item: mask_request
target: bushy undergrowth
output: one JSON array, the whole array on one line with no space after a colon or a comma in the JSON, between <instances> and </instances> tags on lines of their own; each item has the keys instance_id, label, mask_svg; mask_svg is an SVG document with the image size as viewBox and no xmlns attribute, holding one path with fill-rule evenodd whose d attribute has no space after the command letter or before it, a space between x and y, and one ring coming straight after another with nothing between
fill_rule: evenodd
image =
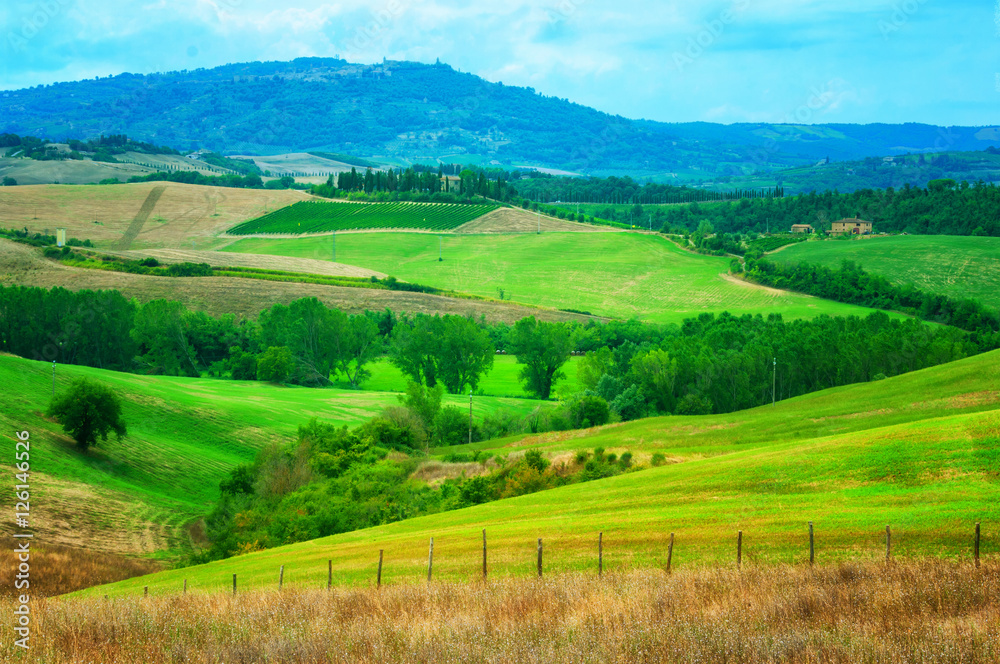
<instances>
[{"instance_id":1,"label":"bushy undergrowth","mask_svg":"<svg viewBox=\"0 0 1000 664\"><path fill-rule=\"evenodd\" d=\"M355 428L337 427L314 419L299 428L298 441L286 447L272 446L262 451L253 463L239 466L220 484L221 498L206 520L212 546L191 559L196 563L401 520L611 476L636 468L629 451L618 456L597 448L592 453L580 452L571 460L554 464L535 449L518 457L502 457L478 453L446 455L444 464L477 464L471 473L463 466L461 474L452 477L444 467L445 478L434 485L416 476L427 446L432 441L439 445L465 441L468 431L468 417L452 407L440 408L440 393L413 384L402 406L386 408L380 415ZM501 429L511 418L499 415L493 418Z\"/></svg>"}]
</instances>

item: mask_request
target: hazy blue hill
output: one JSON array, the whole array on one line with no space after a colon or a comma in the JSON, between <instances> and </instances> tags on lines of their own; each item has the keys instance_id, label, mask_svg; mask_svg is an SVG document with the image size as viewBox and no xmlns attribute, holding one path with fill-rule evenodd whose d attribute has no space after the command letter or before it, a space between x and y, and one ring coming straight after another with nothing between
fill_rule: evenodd
<instances>
[{"instance_id":1,"label":"hazy blue hill","mask_svg":"<svg viewBox=\"0 0 1000 664\"><path fill-rule=\"evenodd\" d=\"M625 119L524 88L495 84L445 65L398 62L357 66L334 58L305 58L287 62L240 63L215 68L147 75L130 74L5 92L0 98L0 131L60 140L116 133L181 149L204 147L231 153L249 152L262 154L304 150L318 150L411 159L548 166L593 174L631 173L641 177L677 173L680 178L709 180L721 175L748 175L756 171L801 165L828 156L835 160L936 149L982 149L1000 142L977 128L942 129L924 125L796 125L683 123L669 124Z\"/></svg>"}]
</instances>

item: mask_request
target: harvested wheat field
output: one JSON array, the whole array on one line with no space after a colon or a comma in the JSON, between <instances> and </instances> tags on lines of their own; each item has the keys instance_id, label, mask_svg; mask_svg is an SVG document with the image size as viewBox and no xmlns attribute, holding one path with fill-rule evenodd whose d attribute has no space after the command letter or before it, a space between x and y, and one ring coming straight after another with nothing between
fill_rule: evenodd
<instances>
[{"instance_id":1,"label":"harvested wheat field","mask_svg":"<svg viewBox=\"0 0 1000 664\"><path fill-rule=\"evenodd\" d=\"M572 662L576 663L717 662L851 662L996 662L1000 657L1000 567L990 562L980 569L945 561L927 560L888 565L871 563L812 568L801 566L683 570L670 575L662 571L579 574L470 583L440 583L347 590L303 589L206 595L195 593L145 597L36 600L33 604L32 661L109 663L230 662L312 663L343 662ZM10 620L0 630L5 641L14 639ZM14 607L7 599L0 606L9 615Z\"/></svg>"},{"instance_id":2,"label":"harvested wheat field","mask_svg":"<svg viewBox=\"0 0 1000 664\"><path fill-rule=\"evenodd\" d=\"M314 284L225 277L160 277L71 267L43 258L39 251L28 246L0 239L0 285L16 285L49 288L59 286L73 290L119 290L124 296L144 301L159 299L178 300L189 308L215 315L231 313L241 317L256 317L260 311L277 303L286 304L303 297L315 297L328 305L352 314L389 309L398 313L433 313L485 316L487 320L511 323L528 316L551 321L587 320L591 317L557 310L527 307L513 304L389 290L339 287Z\"/></svg>"},{"instance_id":3,"label":"harvested wheat field","mask_svg":"<svg viewBox=\"0 0 1000 664\"><path fill-rule=\"evenodd\" d=\"M110 251L104 252L132 259L154 258L161 263L166 264L189 262L198 263L206 263L214 267L244 267L329 276L344 276L366 278L374 276L380 278L387 276L383 273L359 267L315 259L262 255L255 255L231 252L186 250L182 249L151 249L139 251Z\"/></svg>"},{"instance_id":4,"label":"harvested wheat field","mask_svg":"<svg viewBox=\"0 0 1000 664\"><path fill-rule=\"evenodd\" d=\"M257 190L203 186L164 182L152 182L116 185L41 185L0 188L0 228L27 228L32 232L54 234L56 228L66 228L68 237L91 240L100 247L110 248L118 244L132 225L134 237L128 248L212 248L220 243L216 236L235 224L274 209L311 197L299 191L287 190ZM143 212L143 206L156 189L163 189L150 210ZM137 229L132 224L141 221Z\"/></svg>"},{"instance_id":5,"label":"harvested wheat field","mask_svg":"<svg viewBox=\"0 0 1000 664\"><path fill-rule=\"evenodd\" d=\"M544 215L538 215L532 212L516 208L500 208L457 228L452 232L460 234L509 234L542 232L621 232L614 228L567 221Z\"/></svg>"}]
</instances>

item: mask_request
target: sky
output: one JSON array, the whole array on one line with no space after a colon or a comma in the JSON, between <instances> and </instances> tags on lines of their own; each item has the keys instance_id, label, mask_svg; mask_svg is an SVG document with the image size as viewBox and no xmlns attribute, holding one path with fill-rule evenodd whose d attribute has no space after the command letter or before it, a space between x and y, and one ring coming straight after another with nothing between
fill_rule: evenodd
<instances>
[{"instance_id":1,"label":"sky","mask_svg":"<svg viewBox=\"0 0 1000 664\"><path fill-rule=\"evenodd\" d=\"M0 5L0 89L7 90L125 72L144 73L217 66L226 63L337 55L357 63L390 60L440 61L495 82L524 86L621 116L671 122L706 121L714 122L885 123L920 122L943 125L997 125L1000 116L1000 0L747 0L659 2L576 0L478 2L431 0L384 0L335 2L232 0L4 0Z\"/></svg>"}]
</instances>

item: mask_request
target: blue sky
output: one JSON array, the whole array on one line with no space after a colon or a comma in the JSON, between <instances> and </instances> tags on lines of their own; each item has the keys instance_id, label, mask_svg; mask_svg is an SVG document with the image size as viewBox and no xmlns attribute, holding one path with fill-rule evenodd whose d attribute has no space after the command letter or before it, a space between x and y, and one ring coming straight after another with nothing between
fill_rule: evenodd
<instances>
[{"instance_id":1,"label":"blue sky","mask_svg":"<svg viewBox=\"0 0 1000 664\"><path fill-rule=\"evenodd\" d=\"M140 73L214 66L230 62L338 55L359 62L380 61L383 57L431 62L437 59L490 80L524 86L623 116L664 121L765 122L923 122L947 125L993 125L1000 122L1000 0L727 0L723 2L653 2L578 0L475 2L447 2L440 0L381 0L331 3L291 0L291 4L253 0L4 0L0 6L0 34L3 38L0 90L128 72Z\"/></svg>"}]
</instances>

